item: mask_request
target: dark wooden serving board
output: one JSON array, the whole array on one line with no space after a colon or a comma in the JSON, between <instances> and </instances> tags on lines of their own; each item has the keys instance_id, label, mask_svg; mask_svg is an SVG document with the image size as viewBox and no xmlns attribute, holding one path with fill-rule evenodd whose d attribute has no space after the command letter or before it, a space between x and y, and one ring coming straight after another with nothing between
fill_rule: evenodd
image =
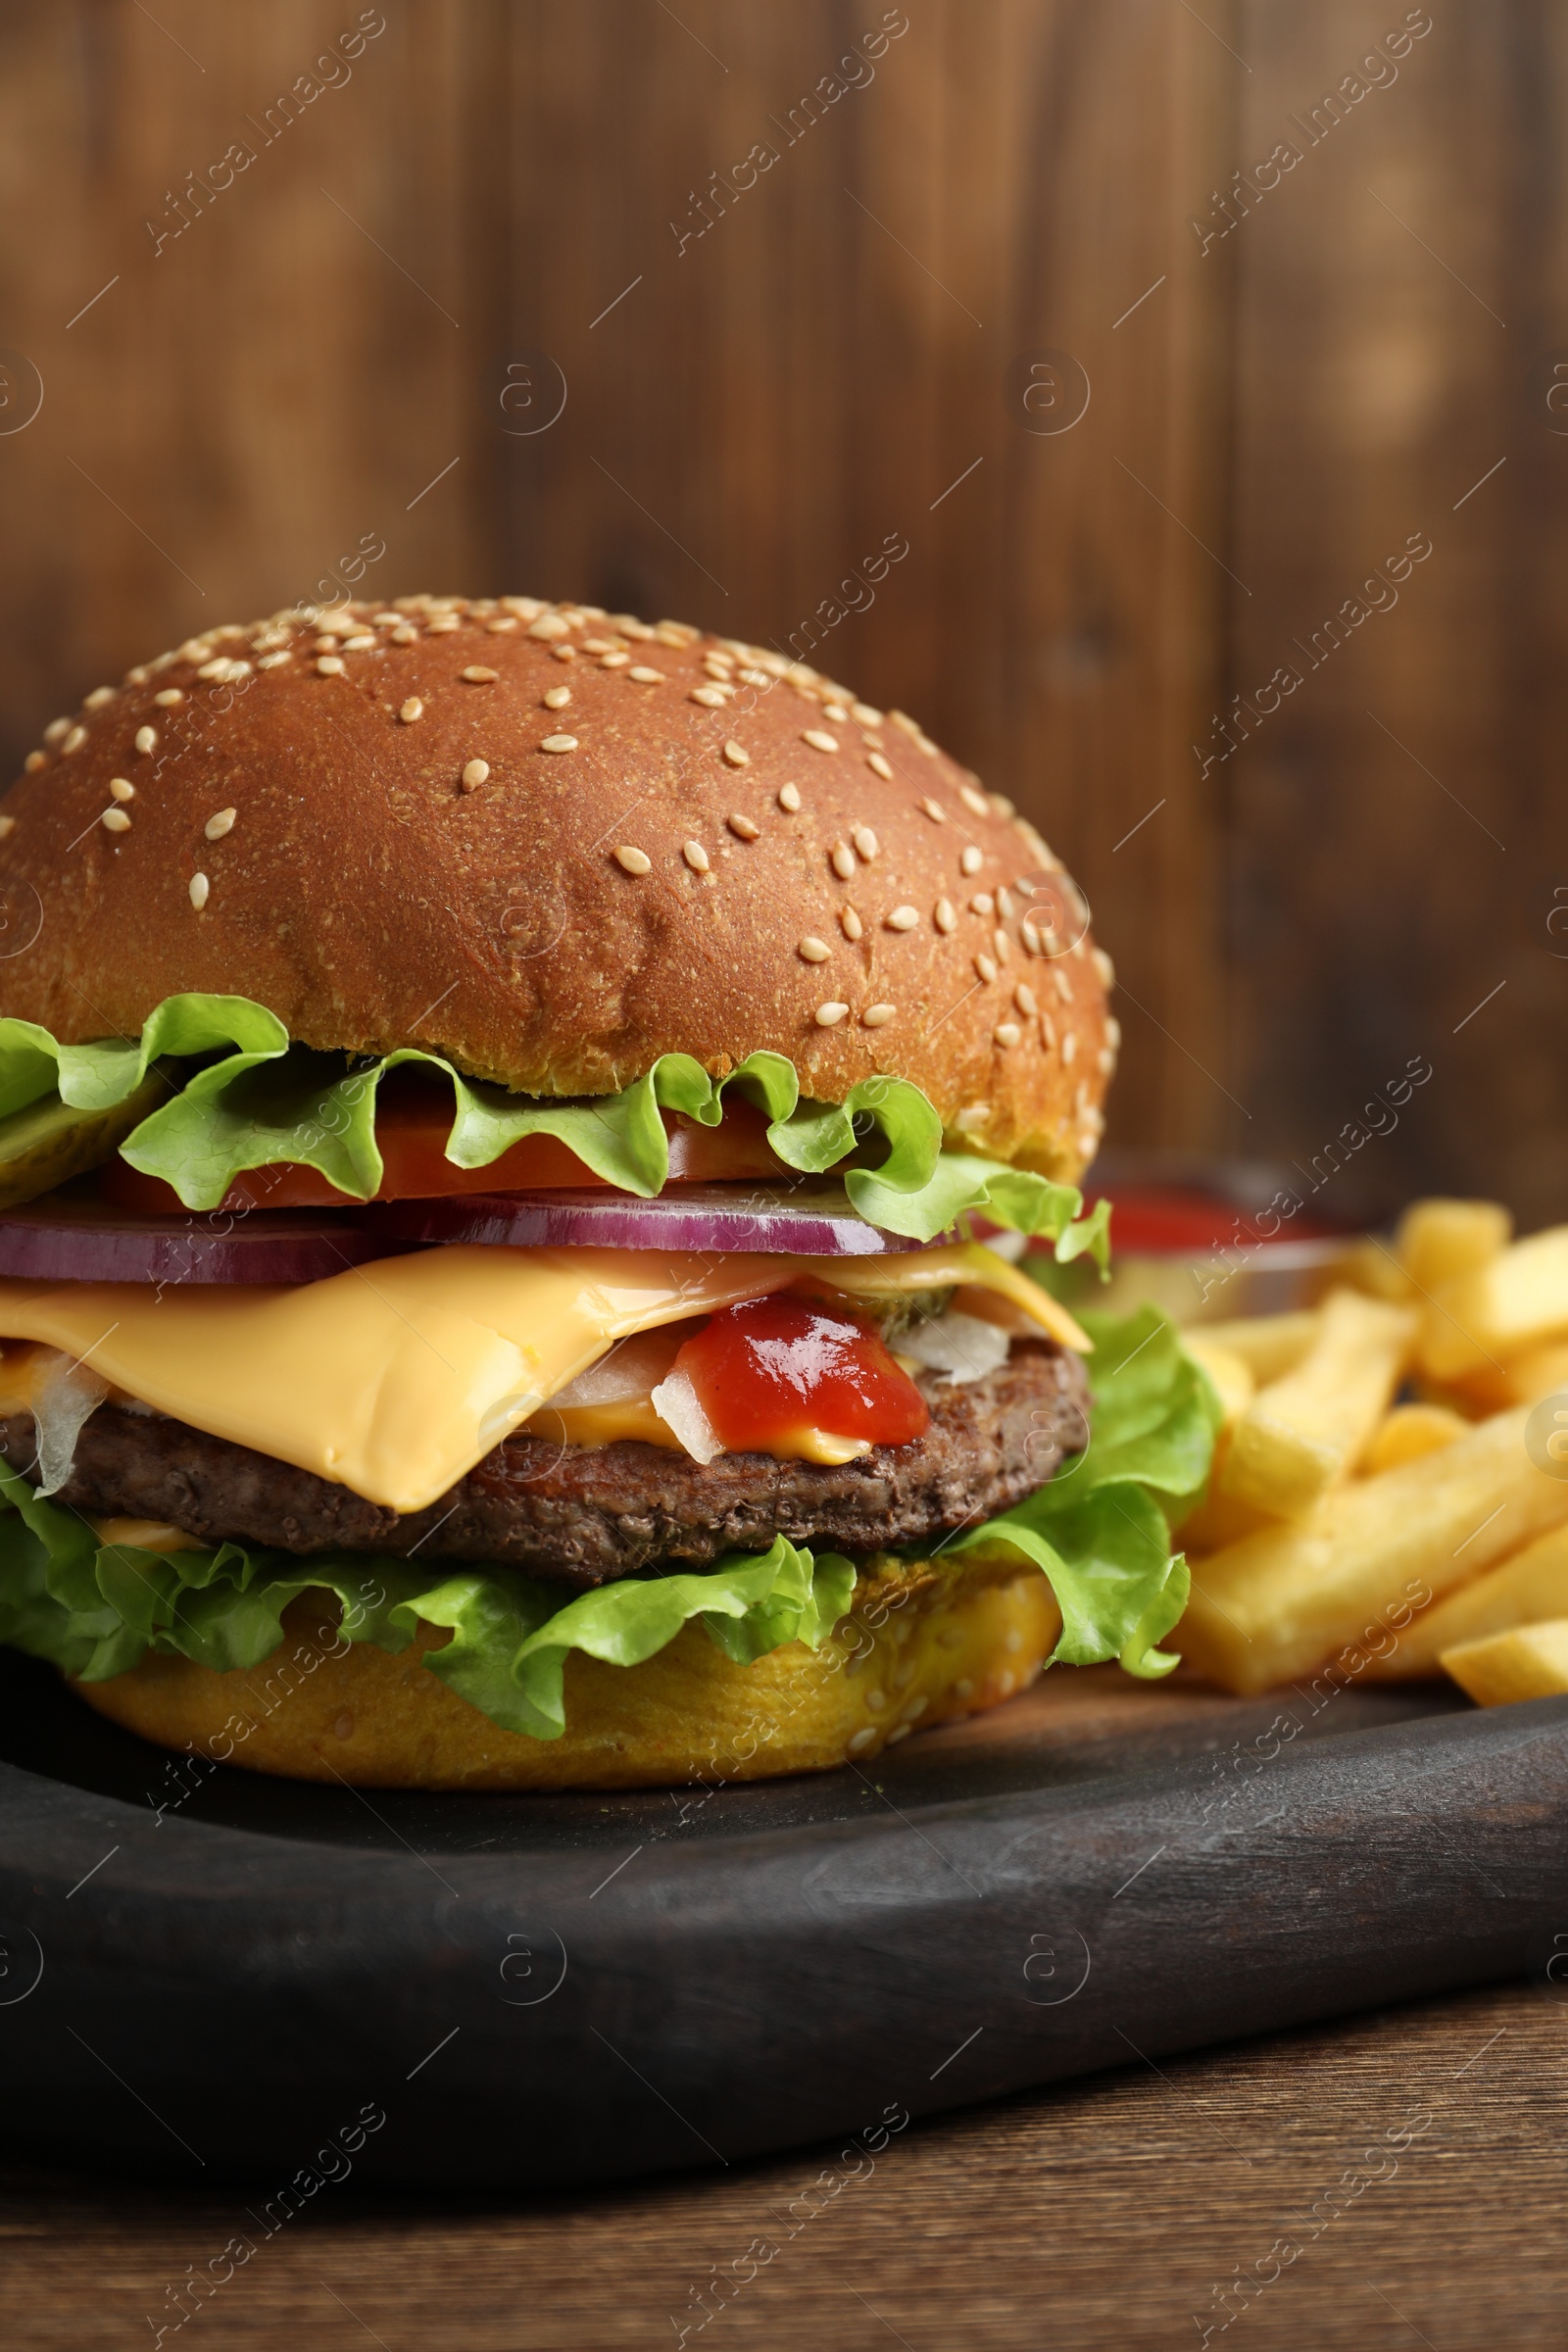
<instances>
[{"instance_id":1,"label":"dark wooden serving board","mask_svg":"<svg viewBox=\"0 0 1568 2352\"><path fill-rule=\"evenodd\" d=\"M1545 1966L1568 1945L1568 1700L1480 1712L1438 1685L1236 1701L1193 1682L1133 1686L1111 1669L1057 1673L1003 1710L910 1740L870 1769L741 1788L512 1798L319 1788L171 1761L88 1712L43 1667L0 1651L0 2109L12 2151L202 2180L318 2183L348 2132L361 2176L426 2185L555 2184L738 2159L1116 2064Z\"/></svg>"}]
</instances>

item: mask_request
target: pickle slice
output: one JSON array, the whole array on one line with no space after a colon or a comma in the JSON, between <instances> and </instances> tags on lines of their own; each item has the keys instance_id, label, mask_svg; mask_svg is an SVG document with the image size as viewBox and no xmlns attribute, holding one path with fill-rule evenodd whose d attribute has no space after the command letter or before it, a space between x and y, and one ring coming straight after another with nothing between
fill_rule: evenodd
<instances>
[{"instance_id":1,"label":"pickle slice","mask_svg":"<svg viewBox=\"0 0 1568 2352\"><path fill-rule=\"evenodd\" d=\"M154 1069L124 1101L107 1109L81 1109L66 1104L56 1092L0 1119L0 1209L14 1207L32 1200L103 1161L129 1131L170 1097L170 1080Z\"/></svg>"}]
</instances>

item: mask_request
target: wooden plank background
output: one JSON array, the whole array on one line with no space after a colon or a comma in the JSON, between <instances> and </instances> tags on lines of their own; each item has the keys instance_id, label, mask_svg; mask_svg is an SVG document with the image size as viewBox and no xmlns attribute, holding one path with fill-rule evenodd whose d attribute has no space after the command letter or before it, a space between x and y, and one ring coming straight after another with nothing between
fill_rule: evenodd
<instances>
[{"instance_id":1,"label":"wooden plank background","mask_svg":"<svg viewBox=\"0 0 1568 2352\"><path fill-rule=\"evenodd\" d=\"M0 750L13 772L44 722L105 677L199 626L309 595L368 545L363 588L554 592L786 644L829 599L848 606L816 660L877 702L906 705L1033 816L1081 876L1125 984L1111 1140L1313 1158L1413 1054L1435 1071L1396 1128L1356 1154L1357 1185L1392 1198L1424 1183L1505 1193L1534 1218L1562 1210L1564 938L1546 928L1568 869L1555 809L1567 437L1545 406L1563 298L1562 97L1568 30L1544 0L1447 0L1396 60L1361 65L1407 15L1396 0L385 0L384 10L299 0L216 12L188 0L14 0L0 16L0 346L24 358L0 416ZM1413 532L1434 551L1316 669L1297 651ZM1024 409L1028 367L1066 352L1057 410ZM1285 139L1301 158L1259 202L1255 168ZM1261 718L1254 697L1285 662L1302 683ZM889 537L909 550L871 591L862 564ZM1252 708L1226 758L1213 714ZM30 364L44 404L22 429Z\"/></svg>"}]
</instances>

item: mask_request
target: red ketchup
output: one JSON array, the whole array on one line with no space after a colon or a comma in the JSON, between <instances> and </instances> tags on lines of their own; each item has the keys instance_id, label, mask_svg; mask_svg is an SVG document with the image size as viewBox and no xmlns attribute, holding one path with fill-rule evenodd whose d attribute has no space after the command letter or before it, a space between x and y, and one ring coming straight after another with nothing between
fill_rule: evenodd
<instances>
[{"instance_id":1,"label":"red ketchup","mask_svg":"<svg viewBox=\"0 0 1568 2352\"><path fill-rule=\"evenodd\" d=\"M929 1411L914 1382L894 1361L877 1330L842 1312L782 1293L718 1311L679 1349L672 1368L688 1375L715 1435L729 1451L768 1451L808 1428L873 1445L900 1446L925 1433Z\"/></svg>"}]
</instances>

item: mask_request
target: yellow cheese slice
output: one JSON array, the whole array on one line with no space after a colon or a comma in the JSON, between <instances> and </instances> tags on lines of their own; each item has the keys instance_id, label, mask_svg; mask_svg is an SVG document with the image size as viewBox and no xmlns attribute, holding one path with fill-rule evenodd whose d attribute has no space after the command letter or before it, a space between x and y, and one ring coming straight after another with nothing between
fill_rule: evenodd
<instances>
[{"instance_id":1,"label":"yellow cheese slice","mask_svg":"<svg viewBox=\"0 0 1568 2352\"><path fill-rule=\"evenodd\" d=\"M192 1426L294 1464L403 1513L423 1509L620 1338L763 1295L808 1276L858 1297L884 1297L967 1282L1005 1296L1053 1337L1087 1347L1075 1323L1035 1284L977 1244L891 1254L883 1260L825 1261L750 1253L720 1254L455 1246L377 1262L301 1287L52 1284L0 1280L0 1338L39 1341L87 1362L116 1388Z\"/></svg>"}]
</instances>

